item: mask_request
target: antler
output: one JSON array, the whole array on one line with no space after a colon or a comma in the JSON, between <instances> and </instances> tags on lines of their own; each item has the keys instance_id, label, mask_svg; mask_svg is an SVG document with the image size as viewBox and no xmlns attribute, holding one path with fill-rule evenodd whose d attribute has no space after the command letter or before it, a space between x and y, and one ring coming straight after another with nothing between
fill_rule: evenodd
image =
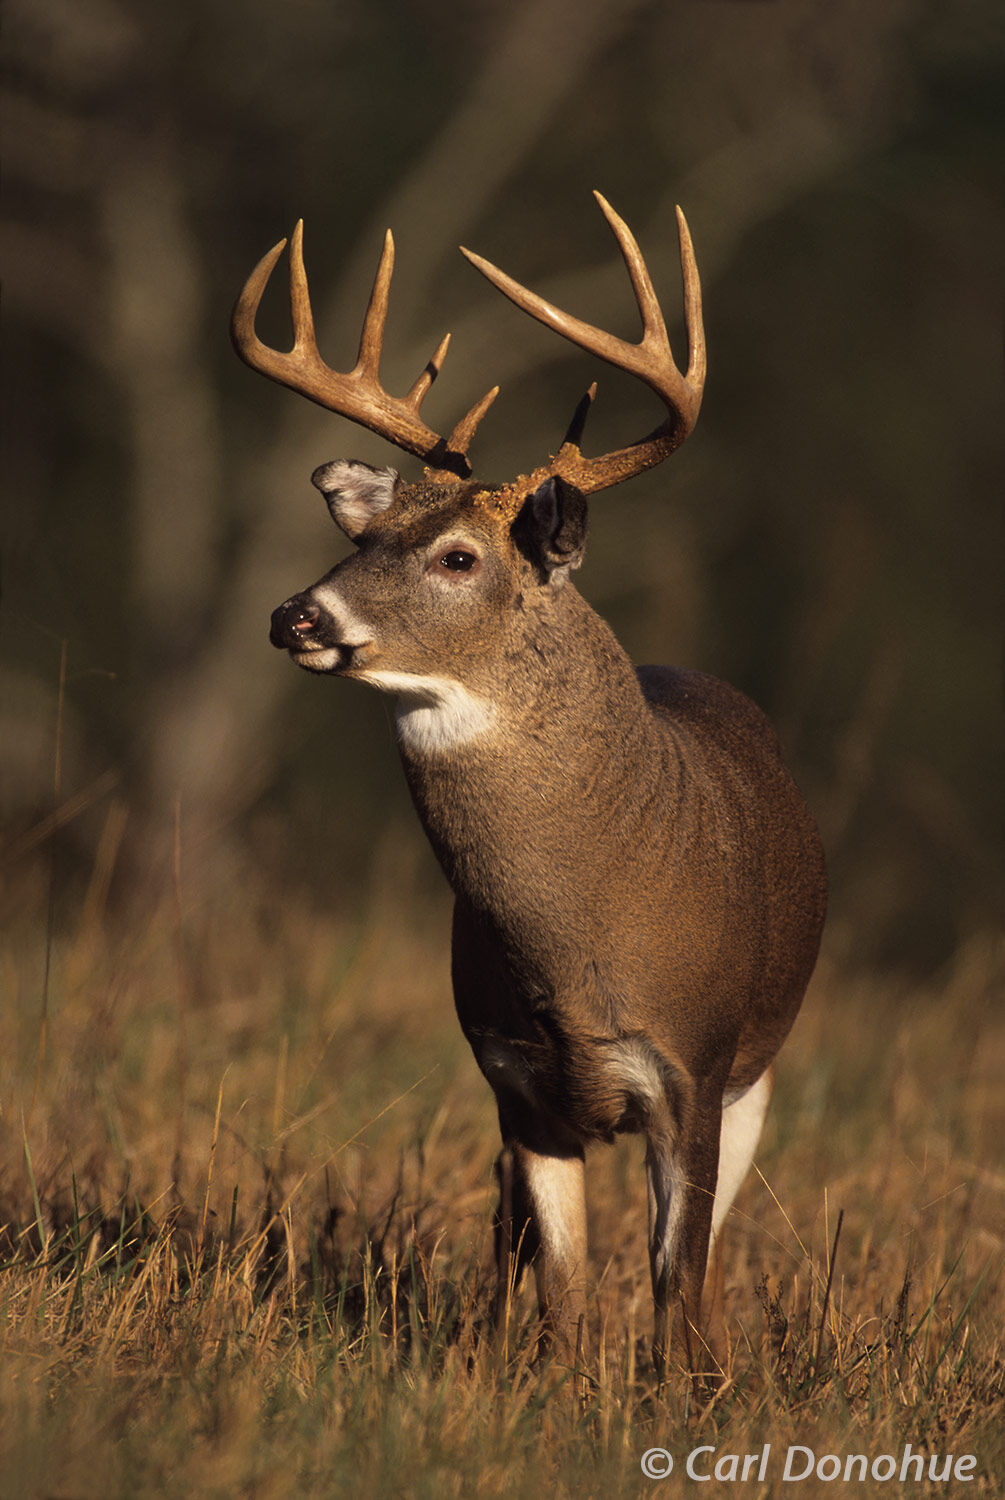
<instances>
[{"instance_id":1,"label":"antler","mask_svg":"<svg viewBox=\"0 0 1005 1500\"><path fill-rule=\"evenodd\" d=\"M287 243L285 238L263 257L250 275L233 309L230 334L236 351L251 368L388 439L393 444L420 457L437 477L456 481L472 474L466 451L480 420L499 392L495 386L460 420L446 440L427 426L419 415L421 404L442 365L451 338L448 333L405 398L392 398L380 384L379 368L394 258L393 237L388 229L364 321L356 366L344 375L333 370L322 359L317 346L302 250L303 221L299 220L294 230L290 247L290 301L294 332L294 346L286 354L262 343L255 332L255 318L265 287Z\"/></svg>"},{"instance_id":2,"label":"antler","mask_svg":"<svg viewBox=\"0 0 1005 1500\"><path fill-rule=\"evenodd\" d=\"M515 281L483 258L462 248L467 259L520 308L589 352L645 381L669 409L667 419L646 437L632 445L597 458L585 458L580 451L582 432L596 389L594 385L580 403L561 448L550 463L513 482L496 501L512 496L513 503L549 476L560 475L586 495L621 482L661 462L690 434L698 418L706 372L706 357L699 278L688 226L679 206L677 214L689 351L687 373L682 375L674 362L661 309L639 247L629 228L599 192L594 195L614 233L629 273L643 323L643 337L633 345L562 311Z\"/></svg>"}]
</instances>

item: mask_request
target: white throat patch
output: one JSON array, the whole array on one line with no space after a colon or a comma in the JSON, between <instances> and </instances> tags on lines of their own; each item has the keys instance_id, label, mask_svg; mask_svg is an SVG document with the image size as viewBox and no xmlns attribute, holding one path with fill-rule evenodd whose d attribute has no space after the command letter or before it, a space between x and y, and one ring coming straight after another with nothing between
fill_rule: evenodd
<instances>
[{"instance_id":1,"label":"white throat patch","mask_svg":"<svg viewBox=\"0 0 1005 1500\"><path fill-rule=\"evenodd\" d=\"M396 722L399 739L404 747L416 754L443 753L481 738L490 733L495 721L495 710L490 702L472 693L455 679L374 669L357 672L356 677L384 690L398 695Z\"/></svg>"}]
</instances>

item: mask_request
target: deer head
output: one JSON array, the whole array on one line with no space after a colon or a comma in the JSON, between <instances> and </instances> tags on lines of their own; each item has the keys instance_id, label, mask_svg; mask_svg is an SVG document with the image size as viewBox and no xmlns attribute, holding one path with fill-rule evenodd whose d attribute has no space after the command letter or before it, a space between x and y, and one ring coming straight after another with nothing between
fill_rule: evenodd
<instances>
[{"instance_id":1,"label":"deer head","mask_svg":"<svg viewBox=\"0 0 1005 1500\"><path fill-rule=\"evenodd\" d=\"M585 496L624 481L666 458L694 428L706 374L699 277L686 221L677 209L689 356L685 375L674 363L663 316L645 263L631 231L600 194L596 195L627 265L644 329L638 344L627 343L554 307L466 249L467 259L519 307L584 349L643 380L664 402L668 415L658 428L630 446L592 459L581 454L582 433L597 386L581 399L565 437L551 461L501 486L474 482L467 452L478 425L499 391L496 386L471 408L445 439L421 419L421 405L445 359L450 337L445 337L408 393L399 399L384 392L379 372L394 254L393 239L388 231L364 322L356 366L344 374L331 370L318 351L303 260L302 223L297 223L290 246L290 295L295 344L286 354L265 346L254 331L262 294L287 241L278 243L253 270L234 308L231 329L236 350L252 368L383 436L425 463L424 480L406 484L394 470L343 460L322 465L312 476L337 524L357 544L365 570L343 564L316 585L284 602L273 615L271 639L307 669L359 677L400 693L402 679L434 676L445 656L489 657L513 626L512 604L534 583L556 589L582 558L586 524ZM469 659L468 691L476 693L480 685Z\"/></svg>"}]
</instances>

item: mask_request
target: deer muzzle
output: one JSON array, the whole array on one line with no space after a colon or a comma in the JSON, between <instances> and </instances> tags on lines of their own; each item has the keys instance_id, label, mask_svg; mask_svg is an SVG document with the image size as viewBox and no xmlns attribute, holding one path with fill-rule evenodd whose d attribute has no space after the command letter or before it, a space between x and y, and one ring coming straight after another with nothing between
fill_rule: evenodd
<instances>
[{"instance_id":1,"label":"deer muzzle","mask_svg":"<svg viewBox=\"0 0 1005 1500\"><path fill-rule=\"evenodd\" d=\"M372 654L372 642L363 628L354 628L355 622L341 619L339 612L331 610L313 597L313 589L289 598L274 611L271 618L270 641L275 647L288 651L296 664L316 672L346 673Z\"/></svg>"},{"instance_id":2,"label":"deer muzzle","mask_svg":"<svg viewBox=\"0 0 1005 1500\"><path fill-rule=\"evenodd\" d=\"M297 595L287 600L276 609L271 616L270 641L276 648L299 651L320 648L334 643L320 640L321 608L303 595Z\"/></svg>"}]
</instances>

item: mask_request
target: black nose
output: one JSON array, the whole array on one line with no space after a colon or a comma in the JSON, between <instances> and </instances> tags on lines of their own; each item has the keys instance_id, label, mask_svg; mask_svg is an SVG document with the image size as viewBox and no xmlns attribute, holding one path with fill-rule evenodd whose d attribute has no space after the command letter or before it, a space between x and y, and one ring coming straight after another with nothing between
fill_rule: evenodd
<instances>
[{"instance_id":1,"label":"black nose","mask_svg":"<svg viewBox=\"0 0 1005 1500\"><path fill-rule=\"evenodd\" d=\"M300 596L295 596L278 607L271 615L270 642L279 649L297 649L316 631L321 612L319 607Z\"/></svg>"}]
</instances>

